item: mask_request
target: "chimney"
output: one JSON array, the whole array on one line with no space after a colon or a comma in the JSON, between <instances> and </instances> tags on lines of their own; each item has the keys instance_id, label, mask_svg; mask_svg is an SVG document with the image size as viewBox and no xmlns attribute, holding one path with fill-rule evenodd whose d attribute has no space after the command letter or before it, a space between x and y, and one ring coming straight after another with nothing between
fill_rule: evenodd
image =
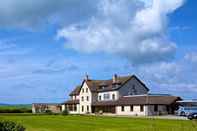
<instances>
[{"instance_id":1,"label":"chimney","mask_svg":"<svg viewBox=\"0 0 197 131\"><path fill-rule=\"evenodd\" d=\"M87 82L89 79L89 77L87 73L86 72L85 79Z\"/></svg>"},{"instance_id":2,"label":"chimney","mask_svg":"<svg viewBox=\"0 0 197 131\"><path fill-rule=\"evenodd\" d=\"M113 83L117 83L118 76L116 75L118 74L114 74L113 78L112 82L113 80Z\"/></svg>"}]
</instances>

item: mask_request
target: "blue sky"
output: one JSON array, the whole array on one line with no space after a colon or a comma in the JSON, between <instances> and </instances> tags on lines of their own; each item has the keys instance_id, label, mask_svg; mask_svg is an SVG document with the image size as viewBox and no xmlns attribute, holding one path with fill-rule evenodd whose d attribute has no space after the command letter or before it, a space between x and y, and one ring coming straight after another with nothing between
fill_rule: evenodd
<instances>
[{"instance_id":1,"label":"blue sky","mask_svg":"<svg viewBox=\"0 0 197 131\"><path fill-rule=\"evenodd\" d=\"M86 73L93 79L108 79L112 77L114 73L121 75L127 75L136 74L150 88L152 93L167 93L180 96L186 99L196 99L197 88L197 84L196 80L197 76L197 45L196 47L197 40L196 36L197 32L197 19L196 8L197 2L193 0L165 0L93 0L86 0L85 2L80 0L65 0L53 1L43 0L42 2L31 0L22 0L20 1L8 0L0 4L0 103L21 103L44 102L61 102L67 99L70 91L83 80Z\"/></svg>"}]
</instances>

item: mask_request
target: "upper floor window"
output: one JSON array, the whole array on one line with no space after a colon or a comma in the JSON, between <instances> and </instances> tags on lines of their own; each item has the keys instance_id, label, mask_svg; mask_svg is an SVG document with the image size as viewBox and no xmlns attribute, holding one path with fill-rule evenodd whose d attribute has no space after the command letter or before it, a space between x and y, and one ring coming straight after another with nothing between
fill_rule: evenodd
<instances>
[{"instance_id":1,"label":"upper floor window","mask_svg":"<svg viewBox=\"0 0 197 131\"><path fill-rule=\"evenodd\" d=\"M86 93L88 93L88 88L86 88Z\"/></svg>"},{"instance_id":2,"label":"upper floor window","mask_svg":"<svg viewBox=\"0 0 197 131\"><path fill-rule=\"evenodd\" d=\"M104 100L109 100L110 99L110 95L107 93L105 94L104 95Z\"/></svg>"},{"instance_id":3,"label":"upper floor window","mask_svg":"<svg viewBox=\"0 0 197 131\"><path fill-rule=\"evenodd\" d=\"M121 110L123 113L124 109L124 106L121 106Z\"/></svg>"},{"instance_id":4,"label":"upper floor window","mask_svg":"<svg viewBox=\"0 0 197 131\"><path fill-rule=\"evenodd\" d=\"M144 106L142 105L140 105L140 111L143 112L144 110Z\"/></svg>"},{"instance_id":5,"label":"upper floor window","mask_svg":"<svg viewBox=\"0 0 197 131\"><path fill-rule=\"evenodd\" d=\"M86 100L89 101L89 96L88 97L87 95Z\"/></svg>"},{"instance_id":6,"label":"upper floor window","mask_svg":"<svg viewBox=\"0 0 197 131\"><path fill-rule=\"evenodd\" d=\"M112 94L112 99L115 100L115 94Z\"/></svg>"},{"instance_id":7,"label":"upper floor window","mask_svg":"<svg viewBox=\"0 0 197 131\"><path fill-rule=\"evenodd\" d=\"M84 97L82 95L81 100L82 101L84 101Z\"/></svg>"},{"instance_id":8,"label":"upper floor window","mask_svg":"<svg viewBox=\"0 0 197 131\"><path fill-rule=\"evenodd\" d=\"M82 88L82 93L84 93L84 88Z\"/></svg>"}]
</instances>

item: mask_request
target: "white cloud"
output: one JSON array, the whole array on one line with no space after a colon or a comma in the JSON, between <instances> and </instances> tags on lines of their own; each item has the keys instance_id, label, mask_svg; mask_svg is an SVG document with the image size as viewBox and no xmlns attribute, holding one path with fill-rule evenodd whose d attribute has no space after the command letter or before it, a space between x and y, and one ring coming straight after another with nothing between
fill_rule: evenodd
<instances>
[{"instance_id":1,"label":"white cloud","mask_svg":"<svg viewBox=\"0 0 197 131\"><path fill-rule=\"evenodd\" d=\"M1 1L0 8L0 27L19 27L32 28L43 23L48 24L48 23L52 23L63 24L61 23L68 24L78 21L82 21L87 18L88 18L91 13L95 12L94 1L90 0L86 0L86 2L85 2L81 0L56 0L58 1L50 0L8 0L4 1Z\"/></svg>"},{"instance_id":2,"label":"white cloud","mask_svg":"<svg viewBox=\"0 0 197 131\"><path fill-rule=\"evenodd\" d=\"M153 0L151 4L146 2L141 1L119 0L102 0L98 5L98 13L92 16L92 18L84 24L79 23L75 23L70 26L66 26L58 32L58 37L66 39L66 47L71 48L78 51L87 53L102 52L110 53L123 56L127 58L134 64L149 63L161 61L167 61L173 58L176 50L176 44L171 41L167 38L166 32L168 19L167 18L168 14L172 13L183 4L183 0L169 0L165 1L159 0Z\"/></svg>"},{"instance_id":3,"label":"white cloud","mask_svg":"<svg viewBox=\"0 0 197 131\"><path fill-rule=\"evenodd\" d=\"M193 52L186 54L184 58L188 61L194 63L196 63L197 65L197 52Z\"/></svg>"},{"instance_id":4,"label":"white cloud","mask_svg":"<svg viewBox=\"0 0 197 131\"><path fill-rule=\"evenodd\" d=\"M143 76L143 77L151 86L151 91L156 92L170 93L171 94L183 96L187 98L197 97L194 95L197 91L197 81L196 83L197 74L196 63L194 62L195 56L193 53L190 53L185 56L185 60L184 58L171 62L164 62L156 63L135 67L135 69L139 75Z\"/></svg>"}]
</instances>

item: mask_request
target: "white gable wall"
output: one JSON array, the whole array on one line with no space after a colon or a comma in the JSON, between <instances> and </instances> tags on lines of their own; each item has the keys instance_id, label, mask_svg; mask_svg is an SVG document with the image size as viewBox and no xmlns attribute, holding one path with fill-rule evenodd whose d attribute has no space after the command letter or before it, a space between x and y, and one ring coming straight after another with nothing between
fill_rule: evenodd
<instances>
[{"instance_id":1,"label":"white gable wall","mask_svg":"<svg viewBox=\"0 0 197 131\"><path fill-rule=\"evenodd\" d=\"M148 114L148 107L146 105L142 105L144 106L144 111L140 111L140 105L133 105L133 111L130 110L130 106L124 106L124 111L122 111L122 106L117 106L116 109L116 114L119 115L131 115L140 116L144 116Z\"/></svg>"},{"instance_id":2,"label":"white gable wall","mask_svg":"<svg viewBox=\"0 0 197 131\"><path fill-rule=\"evenodd\" d=\"M85 81L80 91L79 97L80 107L80 114L82 114L91 113L91 109L92 99L92 94L87 84L86 83ZM88 101L87 99L88 96Z\"/></svg>"}]
</instances>

